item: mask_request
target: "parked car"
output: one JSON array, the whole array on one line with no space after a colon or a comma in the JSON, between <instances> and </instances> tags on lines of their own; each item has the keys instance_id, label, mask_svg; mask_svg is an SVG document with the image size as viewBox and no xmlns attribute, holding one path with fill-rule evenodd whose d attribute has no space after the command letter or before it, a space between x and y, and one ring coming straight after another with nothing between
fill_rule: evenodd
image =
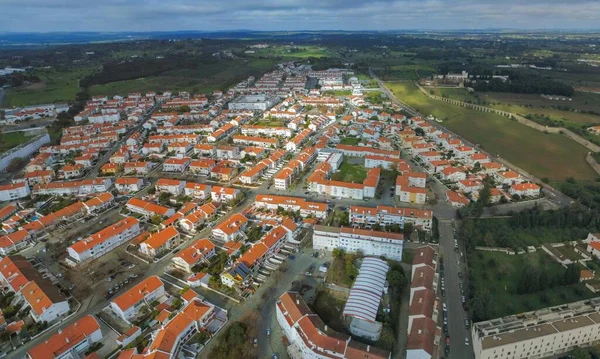
<instances>
[{"instance_id":1,"label":"parked car","mask_svg":"<svg viewBox=\"0 0 600 359\"><path fill-rule=\"evenodd\" d=\"M467 336L465 339L465 346L469 346L470 344L469 339Z\"/></svg>"},{"instance_id":2,"label":"parked car","mask_svg":"<svg viewBox=\"0 0 600 359\"><path fill-rule=\"evenodd\" d=\"M270 337L271 333L271 331L269 327L266 331L266 336L269 337Z\"/></svg>"}]
</instances>

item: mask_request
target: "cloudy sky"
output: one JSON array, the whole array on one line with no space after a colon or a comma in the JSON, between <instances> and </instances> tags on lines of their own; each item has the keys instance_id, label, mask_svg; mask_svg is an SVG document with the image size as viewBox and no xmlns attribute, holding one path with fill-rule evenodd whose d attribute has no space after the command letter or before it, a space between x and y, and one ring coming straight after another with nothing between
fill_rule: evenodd
<instances>
[{"instance_id":1,"label":"cloudy sky","mask_svg":"<svg viewBox=\"0 0 600 359\"><path fill-rule=\"evenodd\" d=\"M545 29L587 29L600 27L600 1L596 0L353 0L23 0L0 0L0 31L27 32L66 31L138 31L250 29L255 30L383 30L406 29L467 29L490 28Z\"/></svg>"}]
</instances>

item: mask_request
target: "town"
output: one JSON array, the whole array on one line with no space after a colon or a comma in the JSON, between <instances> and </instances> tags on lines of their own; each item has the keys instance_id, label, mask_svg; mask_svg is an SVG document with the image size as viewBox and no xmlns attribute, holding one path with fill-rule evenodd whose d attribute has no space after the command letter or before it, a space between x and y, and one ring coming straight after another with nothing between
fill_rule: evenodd
<instances>
[{"instance_id":1,"label":"town","mask_svg":"<svg viewBox=\"0 0 600 359\"><path fill-rule=\"evenodd\" d=\"M600 341L600 304L597 298L476 322L471 315L466 253L468 245L457 221L487 212L506 214L541 205L557 208L572 200L545 183L443 127L443 123L414 111L396 98L376 76L366 78L349 67L315 70L307 61L285 61L259 77L250 77L227 90L198 93L175 91L97 95L88 100L55 145L43 130L28 142L2 154L0 169L5 170L18 158L28 159L20 172L0 187L0 280L3 288L0 298L0 352L10 358L206 358L224 349L259 358L525 358L557 355ZM595 278L595 258L600 259L600 235L592 233L570 245L488 249L517 255L546 254L568 270L575 261L585 264L575 281L587 281L590 294L600 290ZM4 119L12 124L51 117L67 110L61 105L40 105L10 112Z\"/></svg>"}]
</instances>

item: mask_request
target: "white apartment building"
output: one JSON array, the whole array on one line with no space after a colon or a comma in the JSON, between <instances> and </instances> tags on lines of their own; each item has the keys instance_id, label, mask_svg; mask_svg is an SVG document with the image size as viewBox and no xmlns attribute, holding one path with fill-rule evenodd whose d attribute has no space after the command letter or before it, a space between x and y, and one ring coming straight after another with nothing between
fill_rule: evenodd
<instances>
[{"instance_id":1,"label":"white apartment building","mask_svg":"<svg viewBox=\"0 0 600 359\"><path fill-rule=\"evenodd\" d=\"M412 223L415 227L419 227L426 231L430 231L432 227L433 212L430 210L425 210L413 208L405 208L380 205L375 208L371 207L353 206L350 207L349 215L350 223L367 226L378 224L384 226L394 224L402 226L406 223Z\"/></svg>"},{"instance_id":2,"label":"white apartment building","mask_svg":"<svg viewBox=\"0 0 600 359\"><path fill-rule=\"evenodd\" d=\"M165 295L164 285L158 276L152 276L147 278L121 295L111 301L110 305L113 312L126 321L134 317L143 305L148 305L153 301Z\"/></svg>"},{"instance_id":3,"label":"white apartment building","mask_svg":"<svg viewBox=\"0 0 600 359\"><path fill-rule=\"evenodd\" d=\"M140 234L141 228L137 219L133 217L128 217L98 232L75 243L67 248L68 255L67 262L74 265L90 259L94 259L102 256L122 244Z\"/></svg>"},{"instance_id":4,"label":"white apartment building","mask_svg":"<svg viewBox=\"0 0 600 359\"><path fill-rule=\"evenodd\" d=\"M272 107L279 101L279 97L275 96L269 97L263 94L253 95L242 96L233 100L228 103L228 110L242 110L265 111Z\"/></svg>"},{"instance_id":5,"label":"white apartment building","mask_svg":"<svg viewBox=\"0 0 600 359\"><path fill-rule=\"evenodd\" d=\"M342 228L317 225L313 233L313 248L319 250L323 249L331 252L334 248L340 248L347 252L357 252L359 251L368 256L382 256L399 261L402 261L403 239L403 235L398 233L394 233L343 227Z\"/></svg>"},{"instance_id":6,"label":"white apartment building","mask_svg":"<svg viewBox=\"0 0 600 359\"><path fill-rule=\"evenodd\" d=\"M0 202L5 201L10 201L26 197L31 193L29 186L26 182L20 182L22 183L17 183L5 185L0 185Z\"/></svg>"},{"instance_id":7,"label":"white apartment building","mask_svg":"<svg viewBox=\"0 0 600 359\"><path fill-rule=\"evenodd\" d=\"M575 302L566 305L541 309L539 310L477 323L473 325L471 333L473 340L473 347L476 359L487 359L508 358L512 359L531 358L541 358L559 355L577 348L600 344L600 298L593 298L585 301Z\"/></svg>"}]
</instances>

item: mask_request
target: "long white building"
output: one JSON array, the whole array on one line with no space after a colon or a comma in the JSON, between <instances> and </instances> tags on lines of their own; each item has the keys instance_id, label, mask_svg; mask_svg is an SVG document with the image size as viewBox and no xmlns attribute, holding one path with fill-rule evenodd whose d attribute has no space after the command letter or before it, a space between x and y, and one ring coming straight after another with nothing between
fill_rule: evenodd
<instances>
[{"instance_id":1,"label":"long white building","mask_svg":"<svg viewBox=\"0 0 600 359\"><path fill-rule=\"evenodd\" d=\"M475 323L472 328L473 347L476 359L482 359L509 358L513 359L530 358L543 358L558 355L572 350L576 348L597 345L600 341L600 298L595 298L584 301L576 302L565 305L541 309L541 310L514 315L483 322Z\"/></svg>"},{"instance_id":2,"label":"long white building","mask_svg":"<svg viewBox=\"0 0 600 359\"><path fill-rule=\"evenodd\" d=\"M383 256L398 261L402 261L403 239L403 235L398 233L394 233L343 227L342 228L317 225L313 233L313 248L319 250L323 249L331 252L334 248L340 248L347 252L357 252L359 251L368 256Z\"/></svg>"},{"instance_id":3,"label":"long white building","mask_svg":"<svg viewBox=\"0 0 600 359\"><path fill-rule=\"evenodd\" d=\"M90 259L94 259L102 256L118 246L133 238L141 233L141 228L137 219L133 217L128 217L88 237L76 242L67 248L69 256L67 259L71 264L75 265L79 263Z\"/></svg>"}]
</instances>

